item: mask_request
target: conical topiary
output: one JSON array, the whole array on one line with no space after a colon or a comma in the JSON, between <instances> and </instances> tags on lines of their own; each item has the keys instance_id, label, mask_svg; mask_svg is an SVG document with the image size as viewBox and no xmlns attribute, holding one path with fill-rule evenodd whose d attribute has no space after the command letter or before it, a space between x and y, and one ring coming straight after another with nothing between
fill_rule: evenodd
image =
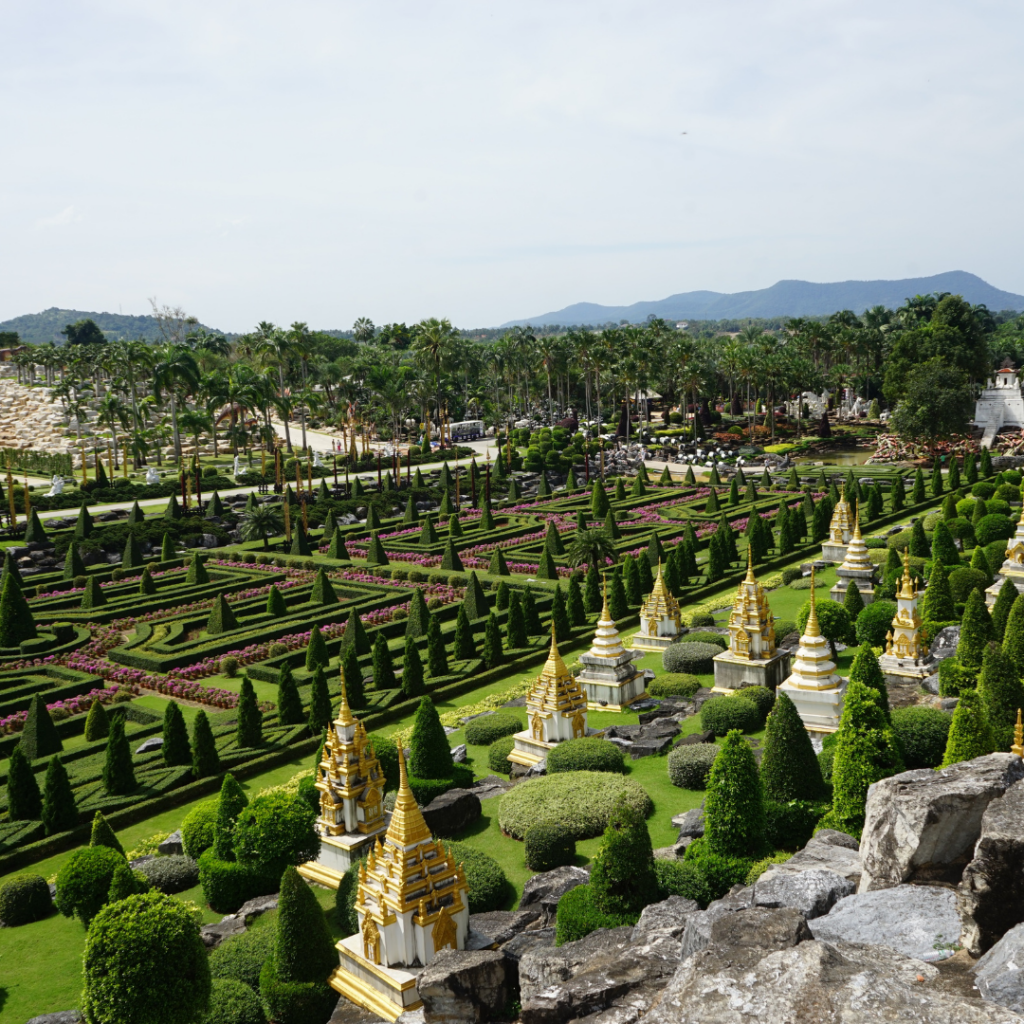
<instances>
[{"instance_id":1,"label":"conical topiary","mask_svg":"<svg viewBox=\"0 0 1024 1024\"><path fill-rule=\"evenodd\" d=\"M287 606L284 597L275 584L272 584L268 593L266 608L266 613L275 618L283 617L287 612Z\"/></svg>"},{"instance_id":2,"label":"conical topiary","mask_svg":"<svg viewBox=\"0 0 1024 1024\"><path fill-rule=\"evenodd\" d=\"M492 553L488 572L492 575L507 576L511 575L508 566L501 548L495 548Z\"/></svg>"},{"instance_id":3,"label":"conical topiary","mask_svg":"<svg viewBox=\"0 0 1024 1024\"><path fill-rule=\"evenodd\" d=\"M74 532L74 537L79 540L87 538L91 535L93 528L93 520L84 500L81 505Z\"/></svg>"},{"instance_id":4,"label":"conical topiary","mask_svg":"<svg viewBox=\"0 0 1024 1024\"><path fill-rule=\"evenodd\" d=\"M371 535L368 545L366 556L366 561L368 565L388 565L389 561L382 544L375 530Z\"/></svg>"},{"instance_id":5,"label":"conical topiary","mask_svg":"<svg viewBox=\"0 0 1024 1024\"><path fill-rule=\"evenodd\" d=\"M215 857L222 861L235 861L233 845L234 829L239 815L249 802L244 790L230 772L225 775L221 788L217 808L217 818L215 827L213 848Z\"/></svg>"},{"instance_id":6,"label":"conical topiary","mask_svg":"<svg viewBox=\"0 0 1024 1024\"><path fill-rule=\"evenodd\" d=\"M94 700L87 715L85 729L85 738L87 742L94 742L107 737L109 733L109 718L103 705L99 700Z\"/></svg>"},{"instance_id":7,"label":"conical topiary","mask_svg":"<svg viewBox=\"0 0 1024 1024\"><path fill-rule=\"evenodd\" d=\"M259 707L253 685L248 675L243 675L241 682L237 707L236 743L240 747L259 747L262 742L262 724L263 714Z\"/></svg>"},{"instance_id":8,"label":"conical topiary","mask_svg":"<svg viewBox=\"0 0 1024 1024\"><path fill-rule=\"evenodd\" d=\"M594 520L603 520L610 510L610 503L606 492L603 486L599 480L595 480L592 485L591 513Z\"/></svg>"},{"instance_id":9,"label":"conical topiary","mask_svg":"<svg viewBox=\"0 0 1024 1024\"><path fill-rule=\"evenodd\" d=\"M403 695L407 698L417 697L425 693L423 664L414 637L406 636L402 667L401 687Z\"/></svg>"},{"instance_id":10,"label":"conical topiary","mask_svg":"<svg viewBox=\"0 0 1024 1024\"><path fill-rule=\"evenodd\" d=\"M607 914L635 918L645 907L659 900L659 889L650 835L642 813L622 797L612 810L591 874L590 897L599 910Z\"/></svg>"},{"instance_id":11,"label":"conical topiary","mask_svg":"<svg viewBox=\"0 0 1024 1024\"><path fill-rule=\"evenodd\" d=\"M394 668L393 662L387 642L382 634L378 632L373 645L373 672L374 684L377 690L393 690L398 688L398 683Z\"/></svg>"},{"instance_id":12,"label":"conical topiary","mask_svg":"<svg viewBox=\"0 0 1024 1024\"><path fill-rule=\"evenodd\" d=\"M97 810L94 814L89 845L94 847L101 846L114 850L122 856L126 856L124 848L101 811Z\"/></svg>"},{"instance_id":13,"label":"conical topiary","mask_svg":"<svg viewBox=\"0 0 1024 1024\"><path fill-rule=\"evenodd\" d=\"M192 764L192 758L186 725L180 706L176 701L172 700L166 705L162 727L163 742L161 752L164 763L167 767L186 766Z\"/></svg>"},{"instance_id":14,"label":"conical topiary","mask_svg":"<svg viewBox=\"0 0 1024 1024\"><path fill-rule=\"evenodd\" d=\"M564 594L561 587L556 585L552 608L552 617L556 640L561 643L571 639L571 626L568 615Z\"/></svg>"},{"instance_id":15,"label":"conical topiary","mask_svg":"<svg viewBox=\"0 0 1024 1024\"><path fill-rule=\"evenodd\" d=\"M464 566L457 550L454 545L453 541L449 539L445 548L440 565L441 570L453 572L464 572Z\"/></svg>"},{"instance_id":16,"label":"conical topiary","mask_svg":"<svg viewBox=\"0 0 1024 1024\"><path fill-rule=\"evenodd\" d=\"M170 532L166 532L163 536L160 558L161 562L177 558L175 544Z\"/></svg>"},{"instance_id":17,"label":"conical topiary","mask_svg":"<svg viewBox=\"0 0 1024 1024\"><path fill-rule=\"evenodd\" d=\"M449 518L448 525L448 537L457 539L462 537L464 532L461 523L457 514L453 513Z\"/></svg>"},{"instance_id":18,"label":"conical topiary","mask_svg":"<svg viewBox=\"0 0 1024 1024\"><path fill-rule=\"evenodd\" d=\"M9 759L7 774L7 789L8 817L10 821L40 820L42 812L42 800L37 782L28 759L22 750L20 743L14 747Z\"/></svg>"},{"instance_id":19,"label":"conical topiary","mask_svg":"<svg viewBox=\"0 0 1024 1024\"><path fill-rule=\"evenodd\" d=\"M358 656L370 653L372 645L360 618L354 607L350 612L342 638L341 647L342 652L346 651L350 646L354 645Z\"/></svg>"},{"instance_id":20,"label":"conical topiary","mask_svg":"<svg viewBox=\"0 0 1024 1024\"><path fill-rule=\"evenodd\" d=\"M923 601L923 610L925 621L944 622L952 620L955 614L952 594L945 567L941 562L935 561L932 567Z\"/></svg>"},{"instance_id":21,"label":"conical topiary","mask_svg":"<svg viewBox=\"0 0 1024 1024\"><path fill-rule=\"evenodd\" d=\"M312 672L318 667L326 668L329 663L329 656L326 645L318 624L314 624L310 632L310 638L307 646L305 664L306 670Z\"/></svg>"},{"instance_id":22,"label":"conical topiary","mask_svg":"<svg viewBox=\"0 0 1024 1024\"><path fill-rule=\"evenodd\" d=\"M294 556L309 557L312 552L307 536L300 522L294 526L292 533L292 541L290 549L290 554Z\"/></svg>"},{"instance_id":23,"label":"conical topiary","mask_svg":"<svg viewBox=\"0 0 1024 1024\"><path fill-rule=\"evenodd\" d=\"M457 616L454 637L454 657L458 660L468 660L477 656L476 648L471 625L468 616L465 611L464 607L460 606Z\"/></svg>"},{"instance_id":24,"label":"conical topiary","mask_svg":"<svg viewBox=\"0 0 1024 1024\"><path fill-rule=\"evenodd\" d=\"M4 552L2 573L0 573L0 589L5 579L9 576L18 589L22 589L23 583L21 573L10 550Z\"/></svg>"},{"instance_id":25,"label":"conical topiary","mask_svg":"<svg viewBox=\"0 0 1024 1024\"><path fill-rule=\"evenodd\" d=\"M8 573L3 576L2 587L0 587L0 647L16 647L25 641L36 638L37 634L34 619L26 599L13 575Z\"/></svg>"},{"instance_id":26,"label":"conical topiary","mask_svg":"<svg viewBox=\"0 0 1024 1024\"><path fill-rule=\"evenodd\" d=\"M422 546L429 546L438 543L438 536L433 521L433 517L428 513L423 520L418 540L418 543Z\"/></svg>"},{"instance_id":27,"label":"conical topiary","mask_svg":"<svg viewBox=\"0 0 1024 1024\"><path fill-rule=\"evenodd\" d=\"M536 577L541 579L558 580L558 575L557 567L550 551L545 547L541 551L538 567L536 573Z\"/></svg>"},{"instance_id":28,"label":"conical topiary","mask_svg":"<svg viewBox=\"0 0 1024 1024\"><path fill-rule=\"evenodd\" d=\"M731 730L727 735L709 773L705 803L705 844L712 853L736 857L758 857L763 855L766 841L766 816L761 785L753 752L740 730Z\"/></svg>"},{"instance_id":29,"label":"conical topiary","mask_svg":"<svg viewBox=\"0 0 1024 1024\"><path fill-rule=\"evenodd\" d=\"M481 619L489 613L489 603L475 571L470 571L463 601L470 619Z\"/></svg>"},{"instance_id":30,"label":"conical topiary","mask_svg":"<svg viewBox=\"0 0 1024 1024\"><path fill-rule=\"evenodd\" d=\"M139 594L148 596L157 593L157 586L153 578L150 566L146 565L143 571L139 578L138 591Z\"/></svg>"},{"instance_id":31,"label":"conical topiary","mask_svg":"<svg viewBox=\"0 0 1024 1024\"><path fill-rule=\"evenodd\" d=\"M45 778L43 794L41 815L46 834L50 835L70 830L77 826L79 817L74 795L67 772L59 757L55 755L50 760Z\"/></svg>"},{"instance_id":32,"label":"conical topiary","mask_svg":"<svg viewBox=\"0 0 1024 1024\"><path fill-rule=\"evenodd\" d=\"M34 760L58 753L63 750L63 744L41 694L37 693L31 696L26 721L18 743L22 751L29 760Z\"/></svg>"},{"instance_id":33,"label":"conical topiary","mask_svg":"<svg viewBox=\"0 0 1024 1024\"><path fill-rule=\"evenodd\" d=\"M367 704L364 689L363 674L358 662L358 657L354 649L350 647L342 656L342 675L350 708L355 711L365 708Z\"/></svg>"},{"instance_id":34,"label":"conical topiary","mask_svg":"<svg viewBox=\"0 0 1024 1024\"><path fill-rule=\"evenodd\" d=\"M181 518L182 513L175 494L172 493L165 510L163 514L163 518L169 520L176 520Z\"/></svg>"},{"instance_id":35,"label":"conical topiary","mask_svg":"<svg viewBox=\"0 0 1024 1024\"><path fill-rule=\"evenodd\" d=\"M978 678L977 689L984 701L989 722L991 726L997 749L1007 750L1014 741L1014 727L1018 710L1024 708L1024 687L1020 675L1020 666L1011 662L997 644L987 644L984 651L982 668Z\"/></svg>"},{"instance_id":36,"label":"conical topiary","mask_svg":"<svg viewBox=\"0 0 1024 1024\"><path fill-rule=\"evenodd\" d=\"M311 683L309 712L307 723L310 734L314 736L319 735L330 726L332 716L330 699L325 674L323 667L318 666L313 673Z\"/></svg>"},{"instance_id":37,"label":"conical topiary","mask_svg":"<svg viewBox=\"0 0 1024 1024\"><path fill-rule=\"evenodd\" d=\"M605 517L602 528L611 539L621 539L621 531L617 523L613 512L609 510Z\"/></svg>"},{"instance_id":38,"label":"conical topiary","mask_svg":"<svg viewBox=\"0 0 1024 1024\"><path fill-rule=\"evenodd\" d=\"M405 632L406 637L415 638L426 635L430 617L430 613L428 609L421 589L417 587L413 590L410 605Z\"/></svg>"},{"instance_id":39,"label":"conical topiary","mask_svg":"<svg viewBox=\"0 0 1024 1024\"><path fill-rule=\"evenodd\" d=\"M233 611L228 603L224 594L219 594L215 599L206 624L206 632L210 635L218 635L238 628L238 623Z\"/></svg>"},{"instance_id":40,"label":"conical topiary","mask_svg":"<svg viewBox=\"0 0 1024 1024\"><path fill-rule=\"evenodd\" d=\"M958 703L953 713L944 756L940 767L945 767L992 753L996 750L996 743L982 695L972 688L965 688L960 691Z\"/></svg>"},{"instance_id":41,"label":"conical topiary","mask_svg":"<svg viewBox=\"0 0 1024 1024\"><path fill-rule=\"evenodd\" d=\"M137 786L130 747L125 732L125 720L123 715L117 715L112 721L108 738L102 777L106 793L111 796L121 796L133 792Z\"/></svg>"},{"instance_id":42,"label":"conical topiary","mask_svg":"<svg viewBox=\"0 0 1024 1024\"><path fill-rule=\"evenodd\" d=\"M311 592L310 604L319 606L326 605L333 605L338 603L338 598L325 569L321 566L318 570Z\"/></svg>"},{"instance_id":43,"label":"conical topiary","mask_svg":"<svg viewBox=\"0 0 1024 1024\"><path fill-rule=\"evenodd\" d=\"M565 555L565 548L560 535L552 520L548 520L545 535L545 548L550 551L552 555L557 556Z\"/></svg>"},{"instance_id":44,"label":"conical topiary","mask_svg":"<svg viewBox=\"0 0 1024 1024\"><path fill-rule=\"evenodd\" d=\"M980 669L986 646L992 637L992 627L991 618L986 606L983 593L975 588L970 594L965 607L957 649L957 656L961 664L970 669Z\"/></svg>"},{"instance_id":45,"label":"conical topiary","mask_svg":"<svg viewBox=\"0 0 1024 1024\"><path fill-rule=\"evenodd\" d=\"M220 773L220 763L215 742L209 720L204 710L199 710L194 721L191 746L193 775L198 778L211 776Z\"/></svg>"},{"instance_id":46,"label":"conical topiary","mask_svg":"<svg viewBox=\"0 0 1024 1024\"><path fill-rule=\"evenodd\" d=\"M203 585L210 582L209 574L205 564L204 556L200 552L196 551L191 558L188 571L186 575L186 583L193 585Z\"/></svg>"},{"instance_id":47,"label":"conical topiary","mask_svg":"<svg viewBox=\"0 0 1024 1024\"><path fill-rule=\"evenodd\" d=\"M990 613L992 622L993 640L1000 643L1003 641L1009 616L1013 607L1018 600L1019 594L1011 579L1004 579Z\"/></svg>"},{"instance_id":48,"label":"conical topiary","mask_svg":"<svg viewBox=\"0 0 1024 1024\"><path fill-rule=\"evenodd\" d=\"M342 531L336 528L332 534L327 554L329 558L340 560L349 560L350 556L347 549Z\"/></svg>"},{"instance_id":49,"label":"conical topiary","mask_svg":"<svg viewBox=\"0 0 1024 1024\"><path fill-rule=\"evenodd\" d=\"M302 723L305 719L301 702L290 666L286 662L280 669L278 675L277 704L278 718L280 723L286 725L294 725Z\"/></svg>"},{"instance_id":50,"label":"conical topiary","mask_svg":"<svg viewBox=\"0 0 1024 1024\"><path fill-rule=\"evenodd\" d=\"M107 603L105 594L98 579L94 576L90 576L87 580L86 585L81 598L80 607L84 609L90 609L103 606Z\"/></svg>"},{"instance_id":51,"label":"conical topiary","mask_svg":"<svg viewBox=\"0 0 1024 1024\"><path fill-rule=\"evenodd\" d=\"M42 524L35 508L32 508L24 539L26 544L35 542L46 545L49 544L49 539Z\"/></svg>"},{"instance_id":52,"label":"conical topiary","mask_svg":"<svg viewBox=\"0 0 1024 1024\"><path fill-rule=\"evenodd\" d=\"M493 611L489 614L486 625L482 654L485 667L492 668L501 663L503 659L502 641L498 621Z\"/></svg>"},{"instance_id":53,"label":"conical topiary","mask_svg":"<svg viewBox=\"0 0 1024 1024\"><path fill-rule=\"evenodd\" d=\"M877 658L870 644L865 643L858 648L850 672L850 680L858 682L870 687L876 692L876 701L888 721L890 716L887 684Z\"/></svg>"},{"instance_id":54,"label":"conical topiary","mask_svg":"<svg viewBox=\"0 0 1024 1024\"><path fill-rule=\"evenodd\" d=\"M785 693L777 692L775 703L766 721L760 776L765 798L784 805L794 800L814 801L821 799L826 791L820 768L808 733L793 703Z\"/></svg>"},{"instance_id":55,"label":"conical topiary","mask_svg":"<svg viewBox=\"0 0 1024 1024\"><path fill-rule=\"evenodd\" d=\"M426 779L448 779L452 777L454 764L447 736L441 723L436 709L429 696L423 696L415 716L410 741L409 771L414 777Z\"/></svg>"}]
</instances>

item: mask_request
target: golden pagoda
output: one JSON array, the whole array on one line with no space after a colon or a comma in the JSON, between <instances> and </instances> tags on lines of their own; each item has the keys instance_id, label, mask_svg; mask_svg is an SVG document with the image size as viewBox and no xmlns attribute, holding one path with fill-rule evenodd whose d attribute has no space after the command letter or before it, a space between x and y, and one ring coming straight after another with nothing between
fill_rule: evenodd
<instances>
[{"instance_id":1,"label":"golden pagoda","mask_svg":"<svg viewBox=\"0 0 1024 1024\"><path fill-rule=\"evenodd\" d=\"M379 835L365 862L360 865L355 908L359 923L359 932L337 943L341 963L329 979L333 988L353 1002L390 1021L422 1005L415 985L418 972L431 964L440 949L464 949L469 924L468 886L465 873L440 842L434 841L408 784L404 753L400 744L398 752L400 782L393 814L382 844Z\"/></svg>"},{"instance_id":2,"label":"golden pagoda","mask_svg":"<svg viewBox=\"0 0 1024 1024\"><path fill-rule=\"evenodd\" d=\"M846 547L850 540L854 530L854 518L850 505L845 496L845 482L841 489L839 501L834 509L829 528L829 535L822 545L822 557L826 560L836 562L842 562L846 555Z\"/></svg>"},{"instance_id":3,"label":"golden pagoda","mask_svg":"<svg viewBox=\"0 0 1024 1024\"><path fill-rule=\"evenodd\" d=\"M789 674L790 652L777 650L773 614L762 586L756 581L752 560L752 550L748 545L748 564L746 577L739 585L728 623L730 638L729 648L714 658L715 692L731 693L745 686L764 686L774 690Z\"/></svg>"},{"instance_id":4,"label":"golden pagoda","mask_svg":"<svg viewBox=\"0 0 1024 1024\"><path fill-rule=\"evenodd\" d=\"M838 730L847 680L836 674L836 665L831 659L830 643L821 633L816 611L814 572L812 568L809 616L793 661L790 676L777 688L792 700L806 728L812 732L829 733Z\"/></svg>"},{"instance_id":5,"label":"golden pagoda","mask_svg":"<svg viewBox=\"0 0 1024 1024\"><path fill-rule=\"evenodd\" d=\"M891 623L892 629L887 633L885 653L879 657L879 664L888 682L908 682L919 681L936 671L934 660L920 643L919 632L922 622L918 607L920 599L916 581L911 576L909 566L909 551L905 549L903 558L904 570L896 595L897 611Z\"/></svg>"},{"instance_id":6,"label":"golden pagoda","mask_svg":"<svg viewBox=\"0 0 1024 1024\"><path fill-rule=\"evenodd\" d=\"M682 630L679 603L664 584L662 565L659 561L658 573L651 594L644 600L640 613L640 631L633 636L632 647L649 650L664 651L680 634Z\"/></svg>"},{"instance_id":7,"label":"golden pagoda","mask_svg":"<svg viewBox=\"0 0 1024 1024\"><path fill-rule=\"evenodd\" d=\"M1013 582L1019 593L1024 594L1024 505L1013 537L1008 540L1005 552L1005 559L996 575L993 583L986 591L986 603L990 610L994 604L1005 579L1009 579ZM1024 500L1024 485L1022 485L1022 500Z\"/></svg>"},{"instance_id":8,"label":"golden pagoda","mask_svg":"<svg viewBox=\"0 0 1024 1024\"><path fill-rule=\"evenodd\" d=\"M515 746L508 756L509 761L530 768L541 762L552 748L565 740L582 737L587 734L587 698L582 688L566 667L557 647L554 621L552 621L552 638L548 657L541 673L535 681L526 698L528 729L514 735Z\"/></svg>"},{"instance_id":9,"label":"golden pagoda","mask_svg":"<svg viewBox=\"0 0 1024 1024\"><path fill-rule=\"evenodd\" d=\"M836 602L843 603L850 581L854 582L865 606L873 602L874 595L875 569L860 531L859 502L855 506L853 521L853 528L842 564L837 569L837 581L831 589L830 596Z\"/></svg>"},{"instance_id":10,"label":"golden pagoda","mask_svg":"<svg viewBox=\"0 0 1024 1024\"><path fill-rule=\"evenodd\" d=\"M592 647L588 653L581 655L580 660L584 667L576 677L586 695L589 709L597 710L620 711L627 705L645 696L645 674L633 665L638 653L625 648L609 609L607 595L607 583L605 578L602 612L598 620Z\"/></svg>"},{"instance_id":11,"label":"golden pagoda","mask_svg":"<svg viewBox=\"0 0 1024 1024\"><path fill-rule=\"evenodd\" d=\"M337 716L327 734L320 761L316 768L316 787L320 795L320 814L315 825L321 837L320 852L316 860L301 865L298 870L306 878L331 888L337 888L345 871L361 856L361 852L386 825L383 807L385 783L383 771L368 739L364 726L353 716L348 701L343 669L341 675L341 699Z\"/></svg>"}]
</instances>

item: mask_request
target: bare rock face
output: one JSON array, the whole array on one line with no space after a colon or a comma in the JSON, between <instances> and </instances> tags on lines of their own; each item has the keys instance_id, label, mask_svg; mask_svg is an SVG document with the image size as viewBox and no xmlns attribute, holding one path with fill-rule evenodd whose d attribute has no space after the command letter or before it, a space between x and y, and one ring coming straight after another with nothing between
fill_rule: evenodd
<instances>
[{"instance_id":1,"label":"bare rock face","mask_svg":"<svg viewBox=\"0 0 1024 1024\"><path fill-rule=\"evenodd\" d=\"M180 830L177 830L166 837L158 846L158 850L161 855L181 855L184 853L182 837Z\"/></svg>"},{"instance_id":2,"label":"bare rock face","mask_svg":"<svg viewBox=\"0 0 1024 1024\"><path fill-rule=\"evenodd\" d=\"M471 949L489 948L506 943L531 926L538 927L542 914L539 906L520 911L496 911L470 915L469 922L469 932L466 943L466 948Z\"/></svg>"},{"instance_id":3,"label":"bare rock face","mask_svg":"<svg viewBox=\"0 0 1024 1024\"><path fill-rule=\"evenodd\" d=\"M974 849L974 857L965 869L958 891L960 911L964 928L964 944L972 956L979 956L991 947L1007 932L1024 921L1024 782L1013 784L1003 795L989 802L981 821L980 835Z\"/></svg>"},{"instance_id":4,"label":"bare rock face","mask_svg":"<svg viewBox=\"0 0 1024 1024\"><path fill-rule=\"evenodd\" d=\"M792 947L813 937L803 914L792 908L777 908L753 907L724 915L712 923L711 931L711 945L717 947L742 948L752 947L777 949Z\"/></svg>"},{"instance_id":5,"label":"bare rock face","mask_svg":"<svg viewBox=\"0 0 1024 1024\"><path fill-rule=\"evenodd\" d=\"M725 897L712 903L703 911L688 916L683 932L681 943L680 958L684 960L696 952L705 948L711 943L712 930L715 922L724 916L748 909L752 906L754 888L737 886Z\"/></svg>"},{"instance_id":6,"label":"bare rock face","mask_svg":"<svg viewBox=\"0 0 1024 1024\"><path fill-rule=\"evenodd\" d=\"M941 949L960 944L961 925L956 906L956 895L950 888L904 885L893 888L851 895L839 901L829 914L812 921L810 926L815 938L835 942L865 943L891 947L905 956L923 960L938 959Z\"/></svg>"},{"instance_id":7,"label":"bare rock face","mask_svg":"<svg viewBox=\"0 0 1024 1024\"><path fill-rule=\"evenodd\" d=\"M982 819L988 805L1024 777L1024 761L1009 753L995 753L937 771L928 769L906 772L875 783L868 791L865 826L860 846L862 873L858 888L860 893L899 885L909 881L959 881L981 832Z\"/></svg>"},{"instance_id":8,"label":"bare rock face","mask_svg":"<svg viewBox=\"0 0 1024 1024\"><path fill-rule=\"evenodd\" d=\"M664 901L646 906L633 930L632 941L639 946L667 940L680 940L689 916L701 911L696 901L678 896L672 896Z\"/></svg>"},{"instance_id":9,"label":"bare rock face","mask_svg":"<svg viewBox=\"0 0 1024 1024\"><path fill-rule=\"evenodd\" d=\"M508 962L500 952L491 950L470 951L445 949L440 952L431 964L420 973L417 979L417 991L424 1005L424 1021L428 1024L483 1024L502 1017L512 997Z\"/></svg>"},{"instance_id":10,"label":"bare rock face","mask_svg":"<svg viewBox=\"0 0 1024 1024\"><path fill-rule=\"evenodd\" d=\"M838 901L853 894L856 888L853 882L831 871L815 869L793 873L776 873L766 880L759 880L754 886L753 902L755 906L769 908L793 908L800 911L808 920L826 915Z\"/></svg>"},{"instance_id":11,"label":"bare rock face","mask_svg":"<svg viewBox=\"0 0 1024 1024\"><path fill-rule=\"evenodd\" d=\"M589 872L582 868L574 866L563 866L549 871L536 874L525 883L519 906L521 911L538 905L544 915L543 926L554 925L558 902L562 895L579 885L588 884L590 880Z\"/></svg>"},{"instance_id":12,"label":"bare rock face","mask_svg":"<svg viewBox=\"0 0 1024 1024\"><path fill-rule=\"evenodd\" d=\"M450 837L462 831L481 817L482 810L480 800L477 794L467 789L452 789L436 797L423 810L423 816L432 834L441 837Z\"/></svg>"},{"instance_id":13,"label":"bare rock face","mask_svg":"<svg viewBox=\"0 0 1024 1024\"><path fill-rule=\"evenodd\" d=\"M759 883L766 883L779 875L799 874L809 871L827 871L846 879L856 886L861 878L861 861L857 841L847 834L833 830L823 830L813 836L805 847L784 863L770 866L760 878Z\"/></svg>"},{"instance_id":14,"label":"bare rock face","mask_svg":"<svg viewBox=\"0 0 1024 1024\"><path fill-rule=\"evenodd\" d=\"M1024 924L1019 924L1004 935L973 967L977 987L983 999L996 1003L1018 1013L1024 1013Z\"/></svg>"},{"instance_id":15,"label":"bare rock face","mask_svg":"<svg viewBox=\"0 0 1024 1024\"><path fill-rule=\"evenodd\" d=\"M874 1024L897 1022L908 1024L1019 1024L1024 1018L978 1000L959 999L928 987L937 974L935 968L885 948L808 940L782 950L712 946L686 961L663 991L658 1005L642 1018L643 1024Z\"/></svg>"}]
</instances>

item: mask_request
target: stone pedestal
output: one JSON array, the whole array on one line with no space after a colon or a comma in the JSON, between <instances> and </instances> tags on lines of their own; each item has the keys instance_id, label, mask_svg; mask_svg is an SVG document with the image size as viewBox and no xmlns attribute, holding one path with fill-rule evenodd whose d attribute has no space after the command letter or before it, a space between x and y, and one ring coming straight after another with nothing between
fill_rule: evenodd
<instances>
[{"instance_id":1,"label":"stone pedestal","mask_svg":"<svg viewBox=\"0 0 1024 1024\"><path fill-rule=\"evenodd\" d=\"M841 678L836 686L819 689L809 689L801 688L787 681L780 686L778 692L784 692L793 702L808 732L815 733L832 733L837 732L842 714L844 697L848 681Z\"/></svg>"},{"instance_id":2,"label":"stone pedestal","mask_svg":"<svg viewBox=\"0 0 1024 1024\"><path fill-rule=\"evenodd\" d=\"M873 603L875 594L874 589L874 572L859 572L855 575L851 570L844 571L841 566L837 571L839 578L830 590L831 599L842 605L845 598L848 585L851 580L855 583L865 606Z\"/></svg>"},{"instance_id":3,"label":"stone pedestal","mask_svg":"<svg viewBox=\"0 0 1024 1024\"><path fill-rule=\"evenodd\" d=\"M845 544L838 543L831 541L825 541L822 545L822 559L825 561L841 563L845 559L847 548Z\"/></svg>"},{"instance_id":4,"label":"stone pedestal","mask_svg":"<svg viewBox=\"0 0 1024 1024\"><path fill-rule=\"evenodd\" d=\"M422 1005L416 986L417 976L426 968L396 968L373 963L361 955L363 943L361 936L357 934L342 940L336 946L339 954L340 966L329 979L332 988L350 1001L369 1010L385 1020L395 1022L404 1012L419 1009Z\"/></svg>"},{"instance_id":5,"label":"stone pedestal","mask_svg":"<svg viewBox=\"0 0 1024 1024\"><path fill-rule=\"evenodd\" d=\"M379 833L373 835L349 834L338 836L321 836L320 852L316 861L307 862L298 866L297 870L304 878L328 888L337 889L345 872L360 859Z\"/></svg>"},{"instance_id":6,"label":"stone pedestal","mask_svg":"<svg viewBox=\"0 0 1024 1024\"><path fill-rule=\"evenodd\" d=\"M928 657L923 659L915 658L900 658L893 655L882 654L878 659L880 667L888 684L913 683L918 683L928 676L934 674L938 669L938 662Z\"/></svg>"},{"instance_id":7,"label":"stone pedestal","mask_svg":"<svg viewBox=\"0 0 1024 1024\"><path fill-rule=\"evenodd\" d=\"M761 686L774 690L783 683L790 673L790 652L786 650L778 650L768 658L762 659L746 658L736 655L729 649L714 657L715 684L712 691L719 693L731 693L739 689L750 686Z\"/></svg>"},{"instance_id":8,"label":"stone pedestal","mask_svg":"<svg viewBox=\"0 0 1024 1024\"><path fill-rule=\"evenodd\" d=\"M605 595L604 607L598 621L592 648L580 657L583 668L576 676L577 683L582 686L586 695L588 709L619 711L629 704L645 695L645 674L633 665L638 654L625 649L610 613Z\"/></svg>"}]
</instances>

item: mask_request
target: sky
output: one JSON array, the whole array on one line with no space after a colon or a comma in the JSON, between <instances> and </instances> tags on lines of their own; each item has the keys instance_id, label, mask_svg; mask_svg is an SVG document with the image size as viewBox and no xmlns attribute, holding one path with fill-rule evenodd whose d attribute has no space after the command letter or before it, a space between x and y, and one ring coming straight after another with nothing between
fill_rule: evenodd
<instances>
[{"instance_id":1,"label":"sky","mask_svg":"<svg viewBox=\"0 0 1024 1024\"><path fill-rule=\"evenodd\" d=\"M151 300L180 307L221 330L246 331L262 320L346 329L361 315L380 323L446 316L462 328L487 326L585 301L620 305L700 288L726 292L766 287L783 278L821 281L907 277L965 269L1008 291L1024 292L1022 169L1024 4L999 0L748 0L441 2L111 0L0 2L0 320L55 307L141 314Z\"/></svg>"}]
</instances>

